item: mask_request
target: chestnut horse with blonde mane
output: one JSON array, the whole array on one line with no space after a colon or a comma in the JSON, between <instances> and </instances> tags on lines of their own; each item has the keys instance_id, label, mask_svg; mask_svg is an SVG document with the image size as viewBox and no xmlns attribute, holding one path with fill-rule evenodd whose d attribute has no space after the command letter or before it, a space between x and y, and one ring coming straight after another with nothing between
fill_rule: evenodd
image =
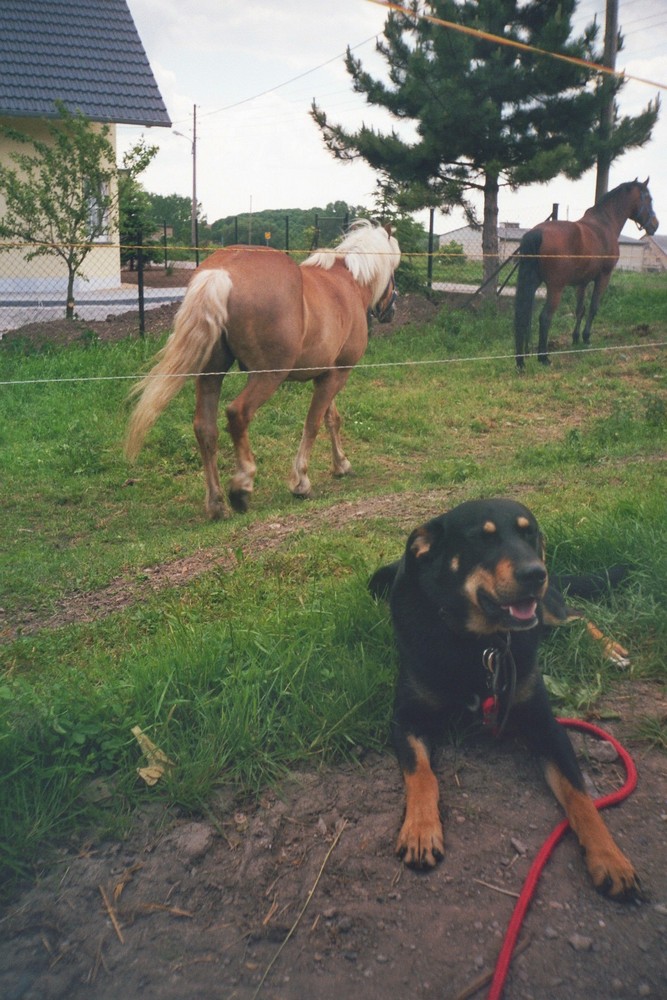
<instances>
[{"instance_id":1,"label":"chestnut horse with blonde mane","mask_svg":"<svg viewBox=\"0 0 667 1000\"><path fill-rule=\"evenodd\" d=\"M577 221L546 221L536 226L523 236L519 249L519 269L515 301L515 334L516 364L520 372L524 367L524 357L529 348L533 303L536 290L543 281L547 290L546 303L539 317L538 361L548 365L548 335L552 319L566 286L574 286L576 290L576 318L572 338L574 344L578 343L580 326L585 312L585 293L588 283L594 282L588 316L583 331L583 343L589 344L592 323L619 257L618 239L626 220L631 219L650 236L657 232L658 222L654 212L647 178L645 182L633 181L623 183L606 194Z\"/></svg>"},{"instance_id":2,"label":"chestnut horse with blonde mane","mask_svg":"<svg viewBox=\"0 0 667 1000\"><path fill-rule=\"evenodd\" d=\"M312 488L307 473L310 454L323 418L331 438L334 476L346 475L352 468L342 449L336 397L367 348L369 310L383 323L393 319L396 294L393 274L400 261L399 245L390 230L361 219L352 225L338 247L315 252L299 265L284 252L267 248L235 246L215 251L194 273L176 318L174 329L156 365L131 392L141 396L129 422L125 452L131 460L138 455L147 432L190 375L196 375L196 402L193 426L204 466L207 514L214 520L230 515L219 481L217 462L218 440L217 414L223 378L235 362L249 375L242 391L225 409L235 452L236 470L230 481L229 498L233 510L245 512L252 492L256 468L247 430L254 415L285 380L314 381L314 391L289 481L294 496L309 497Z\"/></svg>"}]
</instances>

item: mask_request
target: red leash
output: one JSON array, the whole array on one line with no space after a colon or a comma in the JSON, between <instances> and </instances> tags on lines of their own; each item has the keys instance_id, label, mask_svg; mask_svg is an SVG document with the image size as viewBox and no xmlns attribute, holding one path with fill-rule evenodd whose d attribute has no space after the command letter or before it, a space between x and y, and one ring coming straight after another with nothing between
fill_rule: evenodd
<instances>
[{"instance_id":1,"label":"red leash","mask_svg":"<svg viewBox=\"0 0 667 1000\"><path fill-rule=\"evenodd\" d=\"M549 857L564 834L569 828L569 821L563 820L554 829L542 846L531 867L510 920L503 945L499 954L493 978L487 1000L501 1000L504 985L508 974L513 953L522 924L535 892L538 881ZM610 743L617 752L623 763L626 773L626 780L622 787L611 794L596 799L594 804L598 810L619 803L629 796L637 785L637 773L635 765L628 751L612 736L595 725L580 720L559 718L558 722L565 727L584 731Z\"/></svg>"}]
</instances>

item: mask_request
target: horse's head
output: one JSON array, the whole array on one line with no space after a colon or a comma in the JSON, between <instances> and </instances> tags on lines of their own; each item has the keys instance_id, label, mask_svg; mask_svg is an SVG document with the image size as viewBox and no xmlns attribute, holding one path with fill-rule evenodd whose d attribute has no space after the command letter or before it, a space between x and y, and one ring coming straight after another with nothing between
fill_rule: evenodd
<instances>
[{"instance_id":1,"label":"horse's head","mask_svg":"<svg viewBox=\"0 0 667 1000\"><path fill-rule=\"evenodd\" d=\"M637 205L629 217L636 223L639 228L644 229L647 234L651 236L657 231L659 223L657 218L653 209L652 200L648 185L649 178L644 182L635 181L635 185L637 190Z\"/></svg>"},{"instance_id":2,"label":"horse's head","mask_svg":"<svg viewBox=\"0 0 667 1000\"><path fill-rule=\"evenodd\" d=\"M395 284L394 274L392 273L390 279L383 293L371 311L377 320L381 323L388 323L393 319L395 312L395 305L398 295Z\"/></svg>"}]
</instances>

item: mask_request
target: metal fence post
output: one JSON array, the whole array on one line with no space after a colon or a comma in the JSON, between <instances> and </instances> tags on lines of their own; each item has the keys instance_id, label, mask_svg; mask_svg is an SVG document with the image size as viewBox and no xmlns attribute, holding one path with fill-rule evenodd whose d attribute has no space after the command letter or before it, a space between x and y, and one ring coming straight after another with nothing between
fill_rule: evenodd
<instances>
[{"instance_id":1,"label":"metal fence post","mask_svg":"<svg viewBox=\"0 0 667 1000\"><path fill-rule=\"evenodd\" d=\"M137 235L137 277L138 297L139 319L139 334L142 339L145 335L145 320L144 297L144 268L143 245L143 235L140 229Z\"/></svg>"},{"instance_id":2,"label":"metal fence post","mask_svg":"<svg viewBox=\"0 0 667 1000\"><path fill-rule=\"evenodd\" d=\"M434 208L430 208L429 219L428 249L427 270L427 283L429 291L432 291L433 267L434 233Z\"/></svg>"}]
</instances>

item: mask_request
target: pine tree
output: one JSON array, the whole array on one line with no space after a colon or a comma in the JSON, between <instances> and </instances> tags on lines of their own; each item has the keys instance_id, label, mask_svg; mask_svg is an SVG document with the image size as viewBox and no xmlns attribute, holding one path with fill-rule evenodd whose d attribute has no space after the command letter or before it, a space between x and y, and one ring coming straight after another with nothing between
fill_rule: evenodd
<instances>
[{"instance_id":1,"label":"pine tree","mask_svg":"<svg viewBox=\"0 0 667 1000\"><path fill-rule=\"evenodd\" d=\"M470 199L471 191L483 192L482 244L485 278L493 274L497 265L498 192L503 184L513 189L536 182L545 182L561 173L576 179L596 162L601 85L586 67L542 54L549 52L598 63L597 26L594 22L578 37L571 38L576 0L436 0L425 4L412 0L409 13L390 12L377 48L388 64L388 83L371 77L348 48L346 63L355 91L364 95L369 104L387 109L396 120L414 123L417 136L408 142L394 129L388 134L364 125L354 133L330 122L314 101L311 112L332 154L343 161L360 157L393 180L403 206L409 209L463 207L470 222L479 223ZM658 112L658 101L650 103L641 115L615 122L610 143L614 156L649 140ZM455 30L429 20L429 16L478 30L530 47L518 48Z\"/></svg>"}]
</instances>

